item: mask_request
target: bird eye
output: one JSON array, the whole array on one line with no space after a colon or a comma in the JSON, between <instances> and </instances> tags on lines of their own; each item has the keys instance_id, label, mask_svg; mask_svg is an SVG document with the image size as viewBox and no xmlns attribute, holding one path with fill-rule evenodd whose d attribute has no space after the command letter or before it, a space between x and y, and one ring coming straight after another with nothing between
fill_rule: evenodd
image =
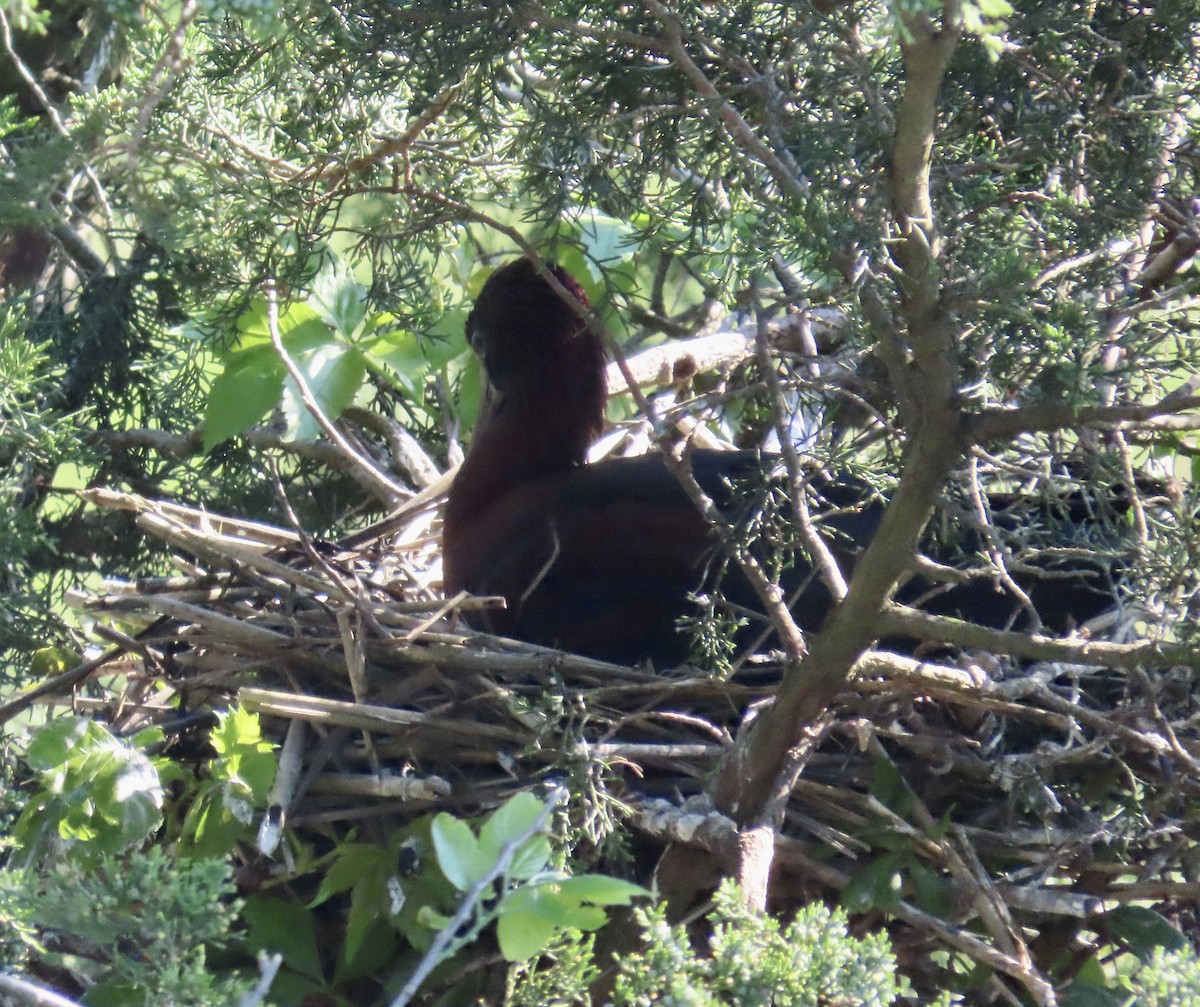
<instances>
[{"instance_id":1,"label":"bird eye","mask_svg":"<svg viewBox=\"0 0 1200 1007\"><path fill-rule=\"evenodd\" d=\"M468 324L466 334L468 342L474 352L481 358L483 358L486 339L479 326L474 324Z\"/></svg>"}]
</instances>

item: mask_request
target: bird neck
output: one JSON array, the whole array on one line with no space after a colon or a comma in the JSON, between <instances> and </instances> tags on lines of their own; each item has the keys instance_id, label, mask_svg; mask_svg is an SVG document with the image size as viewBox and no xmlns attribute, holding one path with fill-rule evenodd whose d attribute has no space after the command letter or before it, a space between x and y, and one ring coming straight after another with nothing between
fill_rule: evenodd
<instances>
[{"instance_id":1,"label":"bird neck","mask_svg":"<svg viewBox=\"0 0 1200 1007\"><path fill-rule=\"evenodd\" d=\"M490 390L481 404L472 445L451 487L446 512L446 527L451 532L458 522L468 520L520 484L584 464L589 447L602 430L606 397L604 369L590 368L564 372L571 378L532 394L507 399Z\"/></svg>"}]
</instances>

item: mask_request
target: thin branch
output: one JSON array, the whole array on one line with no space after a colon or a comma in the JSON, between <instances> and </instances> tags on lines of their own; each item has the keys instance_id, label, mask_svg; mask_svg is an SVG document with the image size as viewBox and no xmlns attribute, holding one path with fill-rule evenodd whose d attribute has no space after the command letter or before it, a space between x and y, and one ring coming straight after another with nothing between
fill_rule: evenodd
<instances>
[{"instance_id":1,"label":"thin branch","mask_svg":"<svg viewBox=\"0 0 1200 1007\"><path fill-rule=\"evenodd\" d=\"M1074 665L1105 667L1119 669L1187 667L1200 671L1200 649L1184 645L1145 640L1124 644L1093 640L1065 640L1027 632L993 629L946 616L935 616L904 606L892 604L883 609L880 631L883 635L900 635L949 644L985 653L1002 654L1027 660L1068 663Z\"/></svg>"},{"instance_id":2,"label":"thin branch","mask_svg":"<svg viewBox=\"0 0 1200 1007\"><path fill-rule=\"evenodd\" d=\"M166 97L171 87L187 65L184 55L184 48L189 27L199 12L199 0L184 0L179 11L178 19L163 51L155 65L148 80L146 96L139 108L132 127L128 144L127 169L131 174L136 171L141 143L149 127L151 119L158 107Z\"/></svg>"},{"instance_id":3,"label":"thin branch","mask_svg":"<svg viewBox=\"0 0 1200 1007\"><path fill-rule=\"evenodd\" d=\"M74 145L74 141L57 107L50 99L35 76L16 51L13 40L11 28L4 6L0 4L0 30L5 50L19 75L35 96L57 132ZM106 217L111 217L112 209L104 189L98 177L93 169L80 154L80 162Z\"/></svg>"},{"instance_id":4,"label":"thin branch","mask_svg":"<svg viewBox=\"0 0 1200 1007\"><path fill-rule=\"evenodd\" d=\"M267 297L268 318L268 328L272 344L297 388L304 405L327 436L350 461L353 467L386 503L394 506L398 501L411 496L410 491L391 480L368 459L359 454L324 413L299 369L289 355L283 344L278 325L278 311L277 288L272 280L263 285Z\"/></svg>"},{"instance_id":5,"label":"thin branch","mask_svg":"<svg viewBox=\"0 0 1200 1007\"><path fill-rule=\"evenodd\" d=\"M964 417L964 435L973 443L983 444L993 441L1011 439L1021 434L1093 427L1135 428L1143 424L1153 425L1160 418L1200 409L1200 394L1182 397L1168 396L1154 403L1135 403L1107 406L1077 406L1067 402L1041 402L1014 408L985 407L982 411ZM1195 417L1188 417L1188 423L1197 421Z\"/></svg>"},{"instance_id":6,"label":"thin branch","mask_svg":"<svg viewBox=\"0 0 1200 1007\"><path fill-rule=\"evenodd\" d=\"M17 998L36 1007L82 1007L79 1003L44 987L16 976L0 972L0 989Z\"/></svg>"}]
</instances>

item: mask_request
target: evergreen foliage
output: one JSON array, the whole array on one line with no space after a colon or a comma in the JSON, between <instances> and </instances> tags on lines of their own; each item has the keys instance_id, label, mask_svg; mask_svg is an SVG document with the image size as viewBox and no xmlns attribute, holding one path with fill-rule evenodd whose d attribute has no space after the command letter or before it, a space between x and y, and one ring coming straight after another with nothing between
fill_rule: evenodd
<instances>
[{"instance_id":1,"label":"evergreen foliage","mask_svg":"<svg viewBox=\"0 0 1200 1007\"><path fill-rule=\"evenodd\" d=\"M68 590L172 572L171 555L142 536L129 512L92 509L74 491L95 485L288 525L276 478L301 526L320 535L361 524L396 501L364 483L306 414L268 338L268 311L278 308L287 348L358 445L409 492L424 485L393 453L391 419L447 469L469 435L480 378L461 328L484 266L531 247L580 276L607 328L630 350L697 334L711 318L768 323L820 308L838 315L830 372L814 373L807 345L789 344L766 369L745 361L687 387L723 434L756 445L775 418L766 378L777 373L806 416L804 451L893 492L914 449L950 413L989 435L928 462L932 488L906 514L987 525L979 483L1054 497L1081 487L1102 497L1141 474L1151 486L1115 519L1134 544L1124 563L1129 597L1142 608L1128 630L1160 644L1195 646L1200 537L1195 486L1200 158L1200 7L1192 0L1007 3L1003 0L844 0L640 3L441 0L212 0L174 5L16 0L0 7L0 679L9 693L72 668L97 648L86 618L65 605ZM28 740L29 714L3 743L0 903L0 960L37 961L102 982L113 1003L229 1004L245 984L210 967L204 947L236 930L247 951L290 937L285 973L293 997L383 1003L420 957L391 906L406 849L395 836L374 846L336 820L288 846L290 903L275 891L238 906L224 863L135 850L150 833L184 853L251 858L249 820L267 805L276 758L245 714L225 714L215 729L145 755L109 731L60 719L56 754ZM1195 739L1171 734L1171 716L1194 690L1195 656L1174 670L1122 666L1086 681L1066 664L1042 683L1055 702L1097 708L1131 701L1170 736L1152 755L1110 737L1084 740L1074 719L1036 767L1024 749L998 770L1012 807L1037 807L1069 836L1103 837L1109 876L1139 876L1150 852L1195 861ZM844 916L814 904L787 925L748 912L722 888L706 949L647 909L647 947L623 964L616 1003L894 1003L906 988L882 937L849 937ZM842 889L881 918L910 896L949 922L948 869L924 866L975 794L950 795L946 822L911 827L909 799L886 802L891 824L825 840L860 859ZM1115 913L1095 945L1078 917L1062 951L1028 966L1025 997L1087 984L1123 996L1114 963L1146 921ZM579 1001L598 970L588 940L570 935L509 991L514 1005ZM1197 1002L1196 956L1139 947L1148 961L1132 979L1137 1005ZM1044 542L1020 532L994 542L986 561L998 580L1024 562L1113 548L1096 537ZM576 856L592 857L621 805L592 761L568 769L591 780ZM102 682L78 689L112 718L153 697L154 684ZM1194 909L1166 898L1152 911L1155 947L1197 932ZM714 601L696 633L713 664L727 663L729 614ZM589 723L589 711L519 698L513 714ZM317 950L317 911L345 912L353 930ZM940 976L969 998L992 979L974 962ZM371 886L326 881L337 863L371 863ZM86 970L45 943L55 928L85 948ZM918 133L923 111L932 130L926 194ZM943 79L927 108L905 104L930 76ZM132 826L126 772L147 784ZM980 719L994 725L1011 697L995 694ZM775 782L768 759L746 758L741 768ZM999 726L968 757L1012 741ZM1096 759L1085 787L1064 765ZM1045 879L1024 861L1012 870L1023 884ZM949 921L975 940L976 916Z\"/></svg>"}]
</instances>

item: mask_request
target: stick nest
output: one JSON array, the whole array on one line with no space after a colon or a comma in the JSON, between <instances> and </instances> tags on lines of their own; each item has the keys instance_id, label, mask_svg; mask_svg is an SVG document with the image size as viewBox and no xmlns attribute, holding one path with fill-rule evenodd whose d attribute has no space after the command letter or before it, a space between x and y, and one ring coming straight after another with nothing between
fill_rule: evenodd
<instances>
[{"instance_id":1,"label":"stick nest","mask_svg":"<svg viewBox=\"0 0 1200 1007\"><path fill-rule=\"evenodd\" d=\"M516 791L550 779L569 783L575 834L600 848L608 831L623 823L645 868L625 868L647 882L653 853L672 843L693 844L727 857L739 839L734 823L706 803L705 782L772 692L780 670L769 662L749 663L726 682L686 668L666 672L617 666L468 631L459 613L486 600L440 597L434 506L414 507L400 527L350 548L310 540L295 531L218 517L199 510L94 490L93 503L137 511L140 528L178 549L183 575L118 584L78 602L99 620L96 631L118 645L104 671L120 671L129 683L117 717L122 728L178 722L180 713L240 704L259 712L270 737L306 736L282 755L280 802L291 826L402 822L443 808L462 816L488 811ZM982 961L1012 954L1014 933L1071 934L1065 950L1083 954L1082 933L1106 933L1115 906L1148 901L1186 931L1195 928L1200 712L1188 669L1131 672L963 654L931 662L872 652L863 659L789 799L776 847L772 895L776 909L815 895L839 895L854 908L879 910L908 924L913 944L932 938ZM1114 616L1109 636L1129 630ZM139 627L136 638L110 627Z\"/></svg>"}]
</instances>

